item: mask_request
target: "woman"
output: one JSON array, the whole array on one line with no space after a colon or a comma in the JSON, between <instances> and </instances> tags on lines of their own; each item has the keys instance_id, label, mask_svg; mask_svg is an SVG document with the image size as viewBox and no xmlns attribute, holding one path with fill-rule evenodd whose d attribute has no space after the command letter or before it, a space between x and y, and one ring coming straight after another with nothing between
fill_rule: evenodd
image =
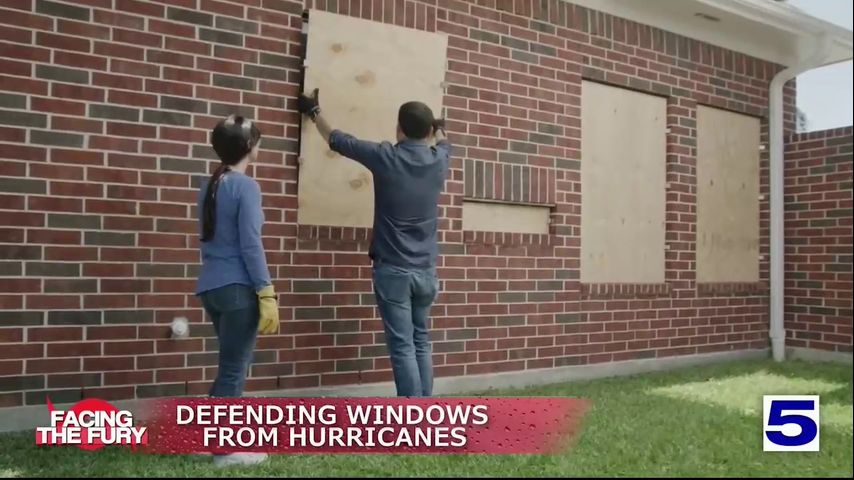
<instances>
[{"instance_id":1,"label":"woman","mask_svg":"<svg viewBox=\"0 0 854 480\"><path fill-rule=\"evenodd\" d=\"M212 147L222 162L200 190L198 208L201 233L201 250L202 262L196 292L213 323L219 342L218 374L210 390L211 397L241 397L258 334L276 334L279 329L279 315L276 295L270 277L261 238L261 229L264 221L260 188L257 182L245 174L248 164L257 158L261 134L258 128L247 118L232 115L217 124L211 135ZM220 465L262 462L267 455L242 453L215 457L215 462Z\"/></svg>"}]
</instances>

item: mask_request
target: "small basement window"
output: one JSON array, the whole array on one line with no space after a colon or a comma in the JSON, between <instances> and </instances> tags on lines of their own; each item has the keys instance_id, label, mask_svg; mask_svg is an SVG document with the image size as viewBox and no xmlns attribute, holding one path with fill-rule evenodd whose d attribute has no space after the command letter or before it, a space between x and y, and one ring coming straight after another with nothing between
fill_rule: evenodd
<instances>
[{"instance_id":1,"label":"small basement window","mask_svg":"<svg viewBox=\"0 0 854 480\"><path fill-rule=\"evenodd\" d=\"M465 200L463 204L463 216L462 220L463 230L469 231L538 234L549 234L549 229L551 208L547 206L510 204L493 202L485 202Z\"/></svg>"}]
</instances>

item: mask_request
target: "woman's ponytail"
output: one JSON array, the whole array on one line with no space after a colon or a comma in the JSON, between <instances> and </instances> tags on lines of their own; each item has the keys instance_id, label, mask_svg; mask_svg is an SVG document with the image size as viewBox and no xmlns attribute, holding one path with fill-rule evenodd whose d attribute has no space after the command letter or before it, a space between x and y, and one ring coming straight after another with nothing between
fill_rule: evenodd
<instances>
[{"instance_id":1,"label":"woman's ponytail","mask_svg":"<svg viewBox=\"0 0 854 480\"><path fill-rule=\"evenodd\" d=\"M209 180L202 209L202 232L201 241L206 242L212 239L215 233L216 211L216 192L218 188L221 176L230 168L222 162L213 173Z\"/></svg>"}]
</instances>

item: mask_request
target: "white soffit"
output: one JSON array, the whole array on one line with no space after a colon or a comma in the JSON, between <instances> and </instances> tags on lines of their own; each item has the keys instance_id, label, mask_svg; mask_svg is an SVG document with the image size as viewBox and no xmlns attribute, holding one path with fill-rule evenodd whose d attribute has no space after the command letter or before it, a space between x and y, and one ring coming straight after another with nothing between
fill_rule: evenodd
<instances>
[{"instance_id":1,"label":"white soffit","mask_svg":"<svg viewBox=\"0 0 854 480\"><path fill-rule=\"evenodd\" d=\"M852 31L808 15L799 9L783 2L767 0L572 0L570 2L691 38L787 66L814 48L814 36L825 34L831 37L831 49L828 64L850 59L852 55Z\"/></svg>"}]
</instances>

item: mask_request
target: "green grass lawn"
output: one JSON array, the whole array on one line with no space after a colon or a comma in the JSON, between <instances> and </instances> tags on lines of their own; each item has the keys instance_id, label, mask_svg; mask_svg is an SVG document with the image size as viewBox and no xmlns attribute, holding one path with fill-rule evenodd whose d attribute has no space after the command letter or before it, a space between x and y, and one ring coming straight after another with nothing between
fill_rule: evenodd
<instances>
[{"instance_id":1,"label":"green grass lawn","mask_svg":"<svg viewBox=\"0 0 854 480\"><path fill-rule=\"evenodd\" d=\"M158 456L132 453L126 448L109 448L94 452L81 451L74 447L42 448L33 445L33 432L0 436L0 476L129 476L133 477L260 476L484 477L489 476L673 476L852 477L852 367L832 364L759 361L712 365L669 372L562 384L512 391L488 392L487 396L500 395L565 396L591 399L592 405L580 437L573 448L562 454L544 456L447 455L277 455L262 466L215 469L207 456ZM762 448L761 419L763 394L821 394L821 451L817 453L763 453Z\"/></svg>"}]
</instances>

